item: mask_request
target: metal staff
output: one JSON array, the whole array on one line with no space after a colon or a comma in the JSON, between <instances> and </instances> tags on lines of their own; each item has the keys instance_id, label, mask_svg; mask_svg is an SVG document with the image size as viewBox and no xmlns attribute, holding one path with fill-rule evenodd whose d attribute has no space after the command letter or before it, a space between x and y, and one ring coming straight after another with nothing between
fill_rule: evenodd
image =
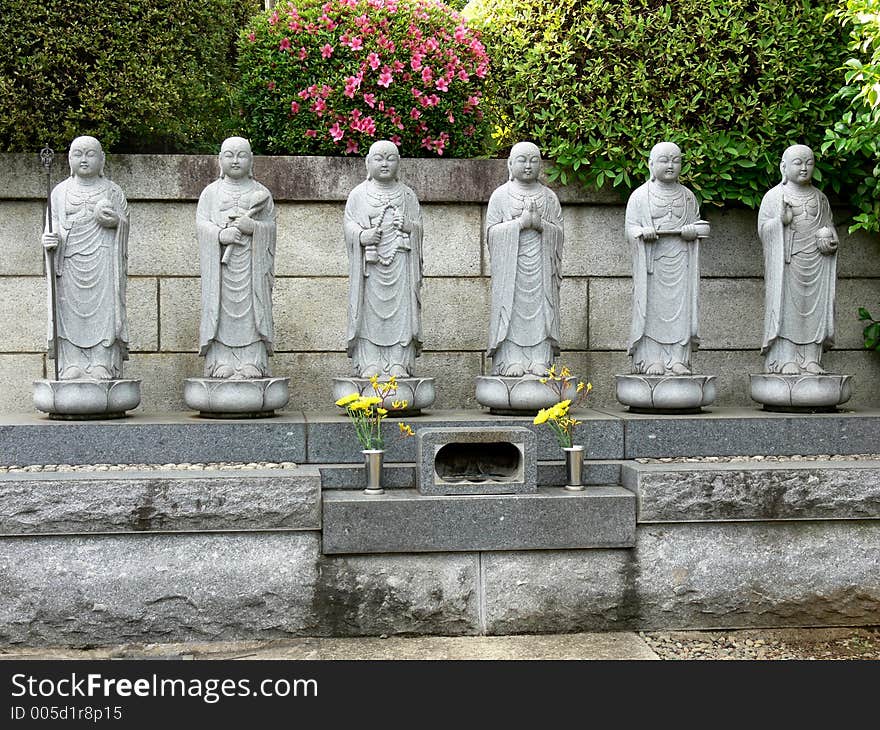
<instances>
[{"instance_id":1,"label":"metal staff","mask_svg":"<svg viewBox=\"0 0 880 730\"><path fill-rule=\"evenodd\" d=\"M55 381L59 380L59 361L60 357L58 335L56 282L54 260L56 249L44 249L44 256L48 282L50 299L54 358L54 369ZM52 234L51 172L54 156L54 151L46 145L39 153L40 162L46 174L47 196L46 217L48 232Z\"/></svg>"}]
</instances>

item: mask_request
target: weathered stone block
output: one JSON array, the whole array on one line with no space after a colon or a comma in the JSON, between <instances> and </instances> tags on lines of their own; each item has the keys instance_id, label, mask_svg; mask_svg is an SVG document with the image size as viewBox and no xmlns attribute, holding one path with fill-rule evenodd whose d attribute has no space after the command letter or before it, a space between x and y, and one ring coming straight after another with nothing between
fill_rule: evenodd
<instances>
[{"instance_id":1,"label":"weathered stone block","mask_svg":"<svg viewBox=\"0 0 880 730\"><path fill-rule=\"evenodd\" d=\"M346 341L348 297L348 278L324 278L276 278L273 302L277 350L318 351L345 351Z\"/></svg>"},{"instance_id":2,"label":"weathered stone block","mask_svg":"<svg viewBox=\"0 0 880 730\"><path fill-rule=\"evenodd\" d=\"M158 327L159 323L158 288L157 278L139 278L129 277L127 285L127 309L129 337L129 349L133 352L155 352L158 348Z\"/></svg>"},{"instance_id":3,"label":"weathered stone block","mask_svg":"<svg viewBox=\"0 0 880 730\"><path fill-rule=\"evenodd\" d=\"M7 474L0 476L0 535L66 533L72 534L125 532L296 529L320 529L320 477L317 467L303 466L281 470L220 471L110 472Z\"/></svg>"},{"instance_id":4,"label":"weathered stone block","mask_svg":"<svg viewBox=\"0 0 880 730\"><path fill-rule=\"evenodd\" d=\"M316 411L328 413L342 413L342 409L335 406L332 394L332 377L349 375L351 371L350 359L343 353L337 352L324 352L320 353L279 353L269 360L274 376L290 377L290 399L285 411Z\"/></svg>"},{"instance_id":5,"label":"weathered stone block","mask_svg":"<svg viewBox=\"0 0 880 730\"><path fill-rule=\"evenodd\" d=\"M348 490L323 492L323 535L322 550L325 554L349 553L444 552L450 551L523 550L594 547L627 547L633 544L635 529L635 506L633 494L620 487L589 487L580 493L558 488L542 488L538 493L489 496L426 496L410 490L391 490L378 497Z\"/></svg>"},{"instance_id":6,"label":"weathered stone block","mask_svg":"<svg viewBox=\"0 0 880 730\"><path fill-rule=\"evenodd\" d=\"M162 278L159 283L158 291L159 305L159 347L160 351L197 352L198 348L201 311L201 293L199 278Z\"/></svg>"},{"instance_id":7,"label":"weathered stone block","mask_svg":"<svg viewBox=\"0 0 880 730\"><path fill-rule=\"evenodd\" d=\"M0 200L0 214L4 223L0 230L0 248L3 252L0 262L0 275L25 276L41 276L44 270L44 257L40 239L43 227L44 213L44 204L39 202Z\"/></svg>"},{"instance_id":8,"label":"weathered stone block","mask_svg":"<svg viewBox=\"0 0 880 730\"><path fill-rule=\"evenodd\" d=\"M34 381L45 377L44 366L45 356L36 354L0 354L0 412L14 413L18 412L29 413L34 410L33 399L33 385ZM50 370L52 365L50 361Z\"/></svg>"},{"instance_id":9,"label":"weathered stone block","mask_svg":"<svg viewBox=\"0 0 880 730\"><path fill-rule=\"evenodd\" d=\"M759 452L766 455L880 453L880 411L845 412L836 414L794 414L772 413L756 409L719 409L701 414L660 418L620 411L625 433L626 458L659 457L750 455Z\"/></svg>"},{"instance_id":10,"label":"weathered stone block","mask_svg":"<svg viewBox=\"0 0 880 730\"><path fill-rule=\"evenodd\" d=\"M819 462L684 464L623 464L621 483L637 495L639 523L674 522L694 522L724 520L880 519L880 461Z\"/></svg>"},{"instance_id":11,"label":"weathered stone block","mask_svg":"<svg viewBox=\"0 0 880 730\"><path fill-rule=\"evenodd\" d=\"M416 437L418 442L417 461L418 491L426 495L498 494L531 493L537 492L537 460L534 433L523 427L497 426L493 429L464 427L420 429ZM476 461L485 469L477 474ZM462 458L467 463L462 466Z\"/></svg>"},{"instance_id":12,"label":"weathered stone block","mask_svg":"<svg viewBox=\"0 0 880 730\"><path fill-rule=\"evenodd\" d=\"M199 247L196 235L196 203L170 200L166 201L137 201L130 204L132 224L130 230L128 271L130 276L183 276L198 277L200 272Z\"/></svg>"},{"instance_id":13,"label":"weathered stone block","mask_svg":"<svg viewBox=\"0 0 880 730\"><path fill-rule=\"evenodd\" d=\"M423 264L423 275L431 277L442 276L479 276L481 272L481 207L476 205L446 205L428 204L422 206L424 227Z\"/></svg>"},{"instance_id":14,"label":"weathered stone block","mask_svg":"<svg viewBox=\"0 0 880 730\"><path fill-rule=\"evenodd\" d=\"M638 527L636 549L483 554L482 558L486 607L486 631L491 634L638 629L694 629L792 626L875 625L880 617L880 578L875 567L880 559L880 522L803 522L691 524Z\"/></svg>"},{"instance_id":15,"label":"weathered stone block","mask_svg":"<svg viewBox=\"0 0 880 730\"><path fill-rule=\"evenodd\" d=\"M201 376L205 362L194 353L163 353L159 354L145 353L133 353L123 369L126 378L141 379L141 403L138 413L149 413L188 412L183 399L184 380L188 377Z\"/></svg>"},{"instance_id":16,"label":"weathered stone block","mask_svg":"<svg viewBox=\"0 0 880 730\"><path fill-rule=\"evenodd\" d=\"M422 325L425 348L433 350L485 350L488 341L489 297L488 280L475 278L429 278L423 281L422 294Z\"/></svg>"},{"instance_id":17,"label":"weathered stone block","mask_svg":"<svg viewBox=\"0 0 880 730\"><path fill-rule=\"evenodd\" d=\"M589 298L588 291L589 281L584 278L565 278L562 282L560 290L560 324L561 348L574 350L581 349L586 350L589 346Z\"/></svg>"},{"instance_id":18,"label":"weathered stone block","mask_svg":"<svg viewBox=\"0 0 880 730\"><path fill-rule=\"evenodd\" d=\"M875 351L843 351L831 350L824 355L822 362L824 367L831 372L851 375L852 399L846 404L846 408L880 408L880 388L876 388L876 383L880 382L880 359Z\"/></svg>"},{"instance_id":19,"label":"weathered stone block","mask_svg":"<svg viewBox=\"0 0 880 730\"><path fill-rule=\"evenodd\" d=\"M835 346L834 350L862 350L864 346L863 328L866 324L858 319L858 307L866 307L876 317L880 317L877 312L878 294L880 290L880 284L877 280L867 279L839 279L837 285Z\"/></svg>"},{"instance_id":20,"label":"weathered stone block","mask_svg":"<svg viewBox=\"0 0 880 730\"><path fill-rule=\"evenodd\" d=\"M0 642L33 646L75 646L146 642L214 641L313 635L320 622L314 611L315 586L318 579L318 534L313 532L244 533L5 538L0 541L0 589L5 597L0 609Z\"/></svg>"},{"instance_id":21,"label":"weathered stone block","mask_svg":"<svg viewBox=\"0 0 880 730\"><path fill-rule=\"evenodd\" d=\"M411 634L463 635L480 633L479 557L472 554L436 554L428 555L322 556L318 563L318 575L312 603L315 635L347 636Z\"/></svg>"},{"instance_id":22,"label":"weathered stone block","mask_svg":"<svg viewBox=\"0 0 880 730\"><path fill-rule=\"evenodd\" d=\"M348 277L348 258L343 233L344 203L307 203L282 203L277 206L277 238L275 264L275 276L325 276Z\"/></svg>"},{"instance_id":23,"label":"weathered stone block","mask_svg":"<svg viewBox=\"0 0 880 730\"><path fill-rule=\"evenodd\" d=\"M203 419L194 415L138 416L112 421L54 421L41 417L27 415L0 419L0 463L11 465L44 464L167 464L221 462L255 462L264 461L304 463L306 454L305 422L301 414L287 414L268 419L226 420Z\"/></svg>"},{"instance_id":24,"label":"weathered stone block","mask_svg":"<svg viewBox=\"0 0 880 730\"><path fill-rule=\"evenodd\" d=\"M0 301L4 301L6 309L4 319L5 324L2 349L9 353L20 352L40 353L46 351L47 341L47 287L45 277L0 277Z\"/></svg>"},{"instance_id":25,"label":"weathered stone block","mask_svg":"<svg viewBox=\"0 0 880 730\"><path fill-rule=\"evenodd\" d=\"M572 204L563 206L563 214L565 225L565 237L563 255L563 276L613 276L626 277L631 274L630 252L624 237L624 206L597 206Z\"/></svg>"}]
</instances>

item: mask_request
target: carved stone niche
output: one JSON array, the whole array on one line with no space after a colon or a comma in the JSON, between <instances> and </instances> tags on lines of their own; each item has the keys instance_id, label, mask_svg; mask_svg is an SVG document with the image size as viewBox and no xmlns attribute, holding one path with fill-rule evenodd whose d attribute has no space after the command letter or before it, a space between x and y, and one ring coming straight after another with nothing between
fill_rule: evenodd
<instances>
[{"instance_id":1,"label":"carved stone niche","mask_svg":"<svg viewBox=\"0 0 880 730\"><path fill-rule=\"evenodd\" d=\"M518 427L496 428L476 428L459 427L418 429L417 487L421 494L435 496L462 495L513 494L533 493L537 491L537 463L535 434L527 428Z\"/></svg>"}]
</instances>

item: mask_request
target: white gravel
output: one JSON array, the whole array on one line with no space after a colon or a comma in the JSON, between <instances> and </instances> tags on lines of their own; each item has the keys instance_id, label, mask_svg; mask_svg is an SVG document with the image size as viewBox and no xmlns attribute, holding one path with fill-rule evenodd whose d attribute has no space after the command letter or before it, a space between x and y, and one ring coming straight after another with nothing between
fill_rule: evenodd
<instances>
[{"instance_id":1,"label":"white gravel","mask_svg":"<svg viewBox=\"0 0 880 730\"><path fill-rule=\"evenodd\" d=\"M836 455L825 454L821 455L746 455L724 456L684 457L638 458L633 460L638 463L652 464L661 463L730 463L756 461L761 462L818 461L845 461L880 460L880 454L858 454Z\"/></svg>"},{"instance_id":2,"label":"white gravel","mask_svg":"<svg viewBox=\"0 0 880 730\"><path fill-rule=\"evenodd\" d=\"M297 464L293 462L217 462L215 463L118 464L98 464L78 465L64 464L0 466L0 473L65 472L100 472L111 471L130 472L153 471L180 471L184 470L199 471L226 470L254 470L293 469L297 468Z\"/></svg>"}]
</instances>

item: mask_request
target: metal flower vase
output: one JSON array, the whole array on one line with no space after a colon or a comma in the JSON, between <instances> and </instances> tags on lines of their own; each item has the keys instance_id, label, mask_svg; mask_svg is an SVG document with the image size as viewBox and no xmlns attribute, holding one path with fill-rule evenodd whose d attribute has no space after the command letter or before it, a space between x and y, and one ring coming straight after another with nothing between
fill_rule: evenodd
<instances>
[{"instance_id":1,"label":"metal flower vase","mask_svg":"<svg viewBox=\"0 0 880 730\"><path fill-rule=\"evenodd\" d=\"M366 485L364 493L370 495L379 495L384 494L384 490L381 485L381 481L384 455L385 451L382 449L363 449L365 471Z\"/></svg>"},{"instance_id":2,"label":"metal flower vase","mask_svg":"<svg viewBox=\"0 0 880 730\"><path fill-rule=\"evenodd\" d=\"M581 445L576 445L571 447L562 447L565 454L566 476L566 480L565 489L571 491L580 491L585 490L582 481L585 446Z\"/></svg>"}]
</instances>

